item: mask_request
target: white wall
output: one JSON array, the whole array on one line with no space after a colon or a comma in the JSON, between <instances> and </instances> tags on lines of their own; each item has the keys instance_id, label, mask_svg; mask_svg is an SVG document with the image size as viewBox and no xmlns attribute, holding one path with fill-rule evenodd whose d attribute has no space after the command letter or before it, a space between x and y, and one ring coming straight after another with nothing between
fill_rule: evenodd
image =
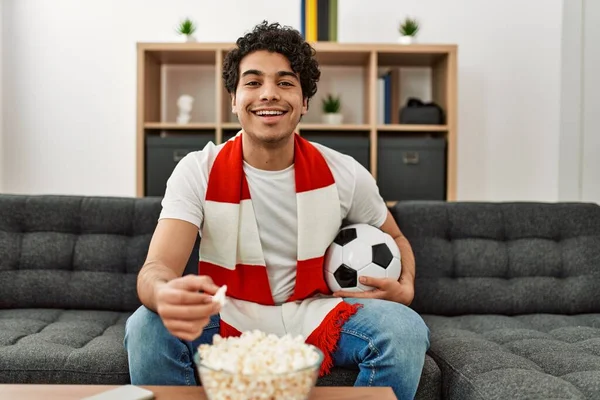
<instances>
[{"instance_id":1,"label":"white wall","mask_svg":"<svg viewBox=\"0 0 600 400\"><path fill-rule=\"evenodd\" d=\"M597 155L600 151L600 123L597 117L600 106L600 78L597 72L600 68L600 27L596 23L600 18L600 2L593 0L570 0L564 2L563 31L563 49L561 126L560 145L559 200L579 200L600 203L600 159Z\"/></svg>"},{"instance_id":2,"label":"white wall","mask_svg":"<svg viewBox=\"0 0 600 400\"><path fill-rule=\"evenodd\" d=\"M135 42L172 40L172 26L182 16L189 15L200 22L199 39L206 41L232 41L264 18L297 27L299 23L299 1L262 1L260 8L253 2L227 0L129 1L106 0L70 1L4 0L11 40L5 44L5 98L11 98L11 109L5 103L5 189L12 192L135 195ZM457 43L459 47L459 96L458 195L460 200L504 200L511 199L556 200L558 193L558 173L562 0L453 0L372 0L367 8L363 0L339 1L339 40L345 42L395 42L397 22L406 14L417 16L423 23L420 42Z\"/></svg>"},{"instance_id":3,"label":"white wall","mask_svg":"<svg viewBox=\"0 0 600 400\"><path fill-rule=\"evenodd\" d=\"M583 103L582 98L582 73L583 25L583 0L569 0L564 2L563 19L561 86L561 113L559 151L559 191L558 198L562 201L576 201L581 199L582 137L582 128L581 119Z\"/></svg>"},{"instance_id":4,"label":"white wall","mask_svg":"<svg viewBox=\"0 0 600 400\"><path fill-rule=\"evenodd\" d=\"M3 134L3 72L3 31L4 27L3 20L3 2L4 1L0 0L0 194L3 190L3 172L4 160L3 153L4 155Z\"/></svg>"},{"instance_id":5,"label":"white wall","mask_svg":"<svg viewBox=\"0 0 600 400\"><path fill-rule=\"evenodd\" d=\"M136 41L176 41L173 28L182 17L190 16L199 23L197 38L204 41L232 41L263 19L276 20L286 25L298 24L299 14L298 7L290 7L289 3L276 0L263 1L260 10L253 2L224 0L127 0L55 0L47 1L25 0L4 0L11 40L5 43L5 99L12 99L4 106L6 158L4 164L5 191L16 193L46 193L135 196L136 74Z\"/></svg>"},{"instance_id":6,"label":"white wall","mask_svg":"<svg viewBox=\"0 0 600 400\"><path fill-rule=\"evenodd\" d=\"M581 200L600 203L600 122L598 118L600 111L600 27L598 23L600 19L600 0L584 0L583 45L583 80L583 95L582 100L583 104L582 123L583 132L582 137L582 169L581 181L582 187Z\"/></svg>"},{"instance_id":7,"label":"white wall","mask_svg":"<svg viewBox=\"0 0 600 400\"><path fill-rule=\"evenodd\" d=\"M370 1L370 7L364 7L364 0L345 0L340 2L340 41L394 41L397 36L397 23L407 14L421 19L423 25L419 42L458 43L459 72L458 159L458 199L504 200L522 199L555 200L557 193L561 35L562 2L558 0L449 0ZM382 12L381 3L385 3L386 12Z\"/></svg>"}]
</instances>

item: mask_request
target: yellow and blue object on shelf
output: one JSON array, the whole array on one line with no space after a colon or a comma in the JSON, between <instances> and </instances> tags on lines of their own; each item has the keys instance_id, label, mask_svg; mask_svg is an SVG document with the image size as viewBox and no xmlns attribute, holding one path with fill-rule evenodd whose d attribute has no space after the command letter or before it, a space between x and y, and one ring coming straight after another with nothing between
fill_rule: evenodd
<instances>
[{"instance_id":1,"label":"yellow and blue object on shelf","mask_svg":"<svg viewBox=\"0 0 600 400\"><path fill-rule=\"evenodd\" d=\"M300 4L301 10L301 24L300 31L304 38L309 42L324 41L328 41L337 42L338 0L301 0Z\"/></svg>"}]
</instances>

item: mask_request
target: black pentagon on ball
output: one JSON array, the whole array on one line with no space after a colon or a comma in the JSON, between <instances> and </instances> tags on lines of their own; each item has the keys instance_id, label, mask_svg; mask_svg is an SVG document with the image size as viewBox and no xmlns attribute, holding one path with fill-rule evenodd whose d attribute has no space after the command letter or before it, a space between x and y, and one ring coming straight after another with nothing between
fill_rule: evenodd
<instances>
[{"instance_id":1,"label":"black pentagon on ball","mask_svg":"<svg viewBox=\"0 0 600 400\"><path fill-rule=\"evenodd\" d=\"M357 286L357 271L349 267L344 264L342 264L333 274L335 278L339 285L343 288L349 288Z\"/></svg>"},{"instance_id":2,"label":"black pentagon on ball","mask_svg":"<svg viewBox=\"0 0 600 400\"><path fill-rule=\"evenodd\" d=\"M337 245L343 246L356 239L357 237L357 233L355 228L348 228L340 231L337 235L334 240L334 243L339 244Z\"/></svg>"},{"instance_id":3,"label":"black pentagon on ball","mask_svg":"<svg viewBox=\"0 0 600 400\"><path fill-rule=\"evenodd\" d=\"M372 246L372 262L384 268L384 269L388 267L392 260L393 256L389 248L386 244L378 244Z\"/></svg>"}]
</instances>

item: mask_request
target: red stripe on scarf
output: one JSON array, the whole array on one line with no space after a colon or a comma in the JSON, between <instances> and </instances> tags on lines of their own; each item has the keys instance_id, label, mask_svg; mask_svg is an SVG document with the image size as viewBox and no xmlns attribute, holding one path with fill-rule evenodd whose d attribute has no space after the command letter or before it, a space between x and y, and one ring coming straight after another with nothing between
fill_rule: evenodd
<instances>
[{"instance_id":1,"label":"red stripe on scarf","mask_svg":"<svg viewBox=\"0 0 600 400\"><path fill-rule=\"evenodd\" d=\"M214 264L203 261L199 262L199 275L209 275L217 286L227 285L227 296L260 304L267 305L274 305L274 303L269 282L264 266L240 264L236 264L236 270L230 270Z\"/></svg>"},{"instance_id":2,"label":"red stripe on scarf","mask_svg":"<svg viewBox=\"0 0 600 400\"><path fill-rule=\"evenodd\" d=\"M330 311L321 323L311 334L306 340L306 343L316 346L324 353L324 359L319 372L320 377L328 374L333 366L333 359L332 355L336 348L344 323L363 306L360 304L351 304L344 302L340 302L334 309Z\"/></svg>"},{"instance_id":3,"label":"red stripe on scarf","mask_svg":"<svg viewBox=\"0 0 600 400\"><path fill-rule=\"evenodd\" d=\"M294 156L295 170L296 192L299 193L326 187L335 183L334 178L324 158L316 148L305 139L295 133L295 152ZM319 174L310 174L315 171L319 171Z\"/></svg>"},{"instance_id":4,"label":"red stripe on scarf","mask_svg":"<svg viewBox=\"0 0 600 400\"><path fill-rule=\"evenodd\" d=\"M245 176L243 172L243 163L232 163L225 161L235 159L241 157L242 149L241 137L240 140L228 141L219 152L216 157L210 172L210 178L207 187L205 200L218 202L240 204L243 183L245 180ZM231 184L231 182L238 182L238 184Z\"/></svg>"},{"instance_id":5,"label":"red stripe on scarf","mask_svg":"<svg viewBox=\"0 0 600 400\"><path fill-rule=\"evenodd\" d=\"M324 256L306 260L299 260L297 263L296 280L293 295L286 301L291 301L302 300L313 296L318 293L331 294L331 292L326 283L323 270Z\"/></svg>"}]
</instances>

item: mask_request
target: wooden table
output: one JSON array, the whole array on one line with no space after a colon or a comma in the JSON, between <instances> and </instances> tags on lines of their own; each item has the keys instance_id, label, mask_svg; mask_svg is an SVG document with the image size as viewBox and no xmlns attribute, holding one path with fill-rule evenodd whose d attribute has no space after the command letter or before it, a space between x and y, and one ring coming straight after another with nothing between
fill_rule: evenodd
<instances>
[{"instance_id":1,"label":"wooden table","mask_svg":"<svg viewBox=\"0 0 600 400\"><path fill-rule=\"evenodd\" d=\"M90 396L118 387L114 385L46 385L24 384L5 384L0 386L0 398L15 400L31 400L35 399L50 400L62 400L79 399ZM397 400L390 387L315 387L309 400ZM190 400L208 400L202 387L168 386L140 386L153 391L156 400L167 399Z\"/></svg>"}]
</instances>

